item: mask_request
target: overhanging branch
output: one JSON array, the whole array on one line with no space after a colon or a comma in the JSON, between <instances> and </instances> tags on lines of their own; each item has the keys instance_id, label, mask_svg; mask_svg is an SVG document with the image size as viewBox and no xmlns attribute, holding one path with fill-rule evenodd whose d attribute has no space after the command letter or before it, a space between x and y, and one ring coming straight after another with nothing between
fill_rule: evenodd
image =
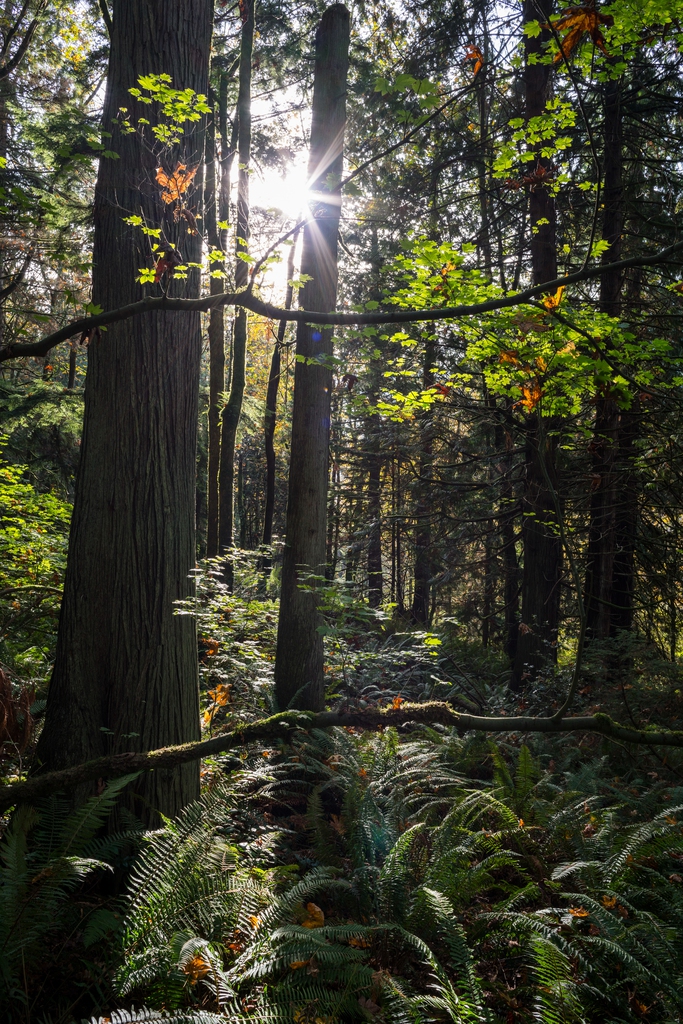
<instances>
[{"instance_id":1,"label":"overhanging branch","mask_svg":"<svg viewBox=\"0 0 683 1024\"><path fill-rule=\"evenodd\" d=\"M620 742L640 745L683 747L683 732L656 728L640 730L622 725L602 714L561 719L518 716L478 716L456 712L448 703L428 702L421 704L405 704L400 708L374 709L358 712L288 712L249 724L211 739L147 752L127 752L104 757L82 764L0 787L0 813L21 802L31 802L59 791L97 780L116 778L130 773L171 768L256 742L267 743L287 738L292 732L341 726L371 730L391 726L407 726L412 723L453 725L459 732L517 732L526 733L595 732Z\"/></svg>"},{"instance_id":2,"label":"overhanging branch","mask_svg":"<svg viewBox=\"0 0 683 1024\"><path fill-rule=\"evenodd\" d=\"M254 296L249 290L221 293L196 299L170 298L163 296L151 296L117 309L73 321L36 343L12 344L0 348L0 363L14 358L45 355L58 344L75 336L149 312L172 311L206 311L221 306L241 306L268 319L336 326L390 325L417 322L428 322L472 316L524 304L544 294L555 292L560 287L598 278L605 273L623 269L661 264L683 250L682 240L648 257L633 257L609 264L588 268L522 291L482 302L420 310L408 309L359 313L318 313L302 310L281 309Z\"/></svg>"}]
</instances>

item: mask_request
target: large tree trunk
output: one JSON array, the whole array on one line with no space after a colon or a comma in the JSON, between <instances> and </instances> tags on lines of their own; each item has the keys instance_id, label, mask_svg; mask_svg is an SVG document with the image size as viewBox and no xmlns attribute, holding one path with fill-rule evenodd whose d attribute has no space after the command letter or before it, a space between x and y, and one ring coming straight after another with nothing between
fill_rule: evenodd
<instances>
[{"instance_id":1,"label":"large tree trunk","mask_svg":"<svg viewBox=\"0 0 683 1024\"><path fill-rule=\"evenodd\" d=\"M219 484L219 549L221 554L226 553L234 544L234 470L236 437L242 409L246 377L247 331L247 310L238 308L234 321L230 393L222 414ZM235 288L239 289L247 286L249 278L249 265L240 257L247 254L249 233L249 170L251 147L251 71L254 31L254 0L245 0L241 6L243 21L241 43L237 115L238 123L238 198L237 203ZM228 583L232 582L231 562L225 566Z\"/></svg>"},{"instance_id":2,"label":"large tree trunk","mask_svg":"<svg viewBox=\"0 0 683 1024\"><path fill-rule=\"evenodd\" d=\"M533 679L537 672L556 661L562 551L557 526L556 500L548 483L554 488L556 442L553 436L558 424L537 410L528 416L525 425L525 481L522 535L523 546L522 615L511 683L513 689L519 690L526 679ZM529 217L531 228L531 264L533 285L557 278L556 235L556 216L554 200L546 186L537 186L529 191ZM546 27L537 37L525 37L525 98L527 119L542 115L549 97L551 65L532 62L541 54L551 34ZM523 22L535 20L548 24L554 0L526 0ZM538 153L538 165L545 168L550 163Z\"/></svg>"},{"instance_id":3,"label":"large tree trunk","mask_svg":"<svg viewBox=\"0 0 683 1024\"><path fill-rule=\"evenodd\" d=\"M174 615L174 601L192 593L188 576L195 563L195 459L201 343L199 314L160 312L114 324L89 346L83 436L56 657L38 760L53 770L119 751L152 749L199 738L199 718L195 627L191 617ZM96 191L93 300L107 310L139 300L147 290L135 282L140 267L150 263L148 240L123 222L124 213L141 213L148 224L161 225L187 261L200 259L200 238L188 235L185 221L175 222L161 200L154 173L158 162L196 166L201 159L201 132L192 129L172 154L158 154L136 133L122 134L113 123L122 107L132 108L130 89L144 73L172 73L174 85L206 93L212 16L210 0L178 0L160 5L154 0L114 0L110 64L104 122L114 133L111 145L121 158L101 160ZM158 823L158 814L173 815L199 794L198 766L189 766L148 775L136 783L132 810L148 824ZM197 295L199 282L194 272L188 281L172 285L173 294ZM147 118L155 117L155 106L143 108Z\"/></svg>"},{"instance_id":4,"label":"large tree trunk","mask_svg":"<svg viewBox=\"0 0 683 1024\"><path fill-rule=\"evenodd\" d=\"M308 574L325 575L326 527L332 373L332 331L300 323L297 330L297 338L288 505L275 673L277 698L280 708L320 709L324 703L323 648L316 594L299 589ZM300 306L307 310L327 312L335 309L337 286L337 246L342 197L336 185L342 177L350 21L347 9L339 3L326 9L317 32L309 173L314 194L313 215L304 230L301 272L311 277L300 293Z\"/></svg>"}]
</instances>

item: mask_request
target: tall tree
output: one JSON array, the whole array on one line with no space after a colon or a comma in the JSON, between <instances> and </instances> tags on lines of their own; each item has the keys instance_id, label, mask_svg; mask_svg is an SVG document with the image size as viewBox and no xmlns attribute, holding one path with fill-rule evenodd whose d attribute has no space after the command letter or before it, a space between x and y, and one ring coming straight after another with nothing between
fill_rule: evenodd
<instances>
[{"instance_id":1,"label":"tall tree","mask_svg":"<svg viewBox=\"0 0 683 1024\"><path fill-rule=\"evenodd\" d=\"M288 506L275 672L278 706L320 709L324 698L322 639L316 593L300 588L307 575L325 576L327 501L332 373L332 330L299 323L297 333ZM337 254L341 199L339 184L342 178L350 24L349 12L341 3L326 9L316 34L314 84L309 165L309 178L314 199L310 218L304 229L301 273L310 277L299 295L300 308L327 313L335 309L338 277Z\"/></svg>"},{"instance_id":2,"label":"tall tree","mask_svg":"<svg viewBox=\"0 0 683 1024\"><path fill-rule=\"evenodd\" d=\"M591 479L592 483L585 591L585 606L587 638L605 639L611 635L613 577L615 554L618 483L615 466L619 449L619 408L606 387L597 395L594 432L591 444ZM618 261L622 253L621 242L624 216L623 159L622 86L619 78L611 78L604 84L603 173L604 177L603 190L604 205L602 236L610 245L603 255L603 262L607 264ZM620 271L607 270L600 279L600 310L611 316L619 315L622 278Z\"/></svg>"},{"instance_id":3,"label":"tall tree","mask_svg":"<svg viewBox=\"0 0 683 1024\"><path fill-rule=\"evenodd\" d=\"M219 489L219 524L218 529L219 551L225 554L234 543L234 508L235 444L243 403L246 375L247 333L247 311L240 307L236 312L233 329L232 366L230 378L230 393L222 414ZM238 196L237 200L235 285L237 289L246 287L249 279L249 267L244 258L248 255L249 223L249 170L251 150L251 83L254 30L254 0L243 0L239 7L242 13L242 25L237 113L238 125ZM231 579L231 570L228 562L227 575Z\"/></svg>"},{"instance_id":4,"label":"tall tree","mask_svg":"<svg viewBox=\"0 0 683 1024\"><path fill-rule=\"evenodd\" d=\"M562 549L557 527L556 434L557 423L538 407L529 413L524 424L525 442L525 474L522 530L523 564L521 621L513 668L512 686L519 689L525 679L555 660L558 622ZM550 96L552 66L538 61L552 36L548 24L553 7L553 0L526 0L523 17L524 22L539 21L544 26L538 36L525 36L525 110L527 121L543 114ZM540 284L557 278L556 227L555 201L548 187L543 183L530 187L528 205L531 230L531 275L533 284ZM550 160L543 157L539 147L537 169L542 173L550 173Z\"/></svg>"},{"instance_id":5,"label":"tall tree","mask_svg":"<svg viewBox=\"0 0 683 1024\"><path fill-rule=\"evenodd\" d=\"M38 755L42 766L56 769L119 750L145 750L198 738L199 725L195 626L189 617L174 615L174 602L192 592L188 576L195 562L194 505L198 383L201 346L199 314L157 312L113 325L90 343L82 446L55 663ZM119 159L101 159L96 190L93 301L108 310L141 299L144 290L135 280L148 257L135 230L123 223L126 213L140 214L148 224L161 224L164 235L189 262L200 259L200 241L162 200L156 178L158 153L138 131L121 131L121 108L131 108L131 90L142 75L171 73L176 86L206 93L212 24L211 0L182 0L160 5L152 0L117 0L113 3L111 49L104 119ZM159 813L171 816L198 794L199 778L196 765L145 776L136 785L133 809L145 822L157 822ZM191 129L164 161L195 168L202 158L201 124ZM171 294L198 295L199 279L193 272L187 282L171 283ZM158 112L154 104L144 110L153 124Z\"/></svg>"},{"instance_id":6,"label":"tall tree","mask_svg":"<svg viewBox=\"0 0 683 1024\"><path fill-rule=\"evenodd\" d=\"M275 503L276 459L274 441L277 411L277 403L281 372L282 350L285 337L287 321L280 320L270 363L264 420L264 434L266 465L266 480L264 514L264 523L262 541L265 546L271 545ZM298 229L294 234L287 261L287 283L284 309L290 309L292 304L294 267L296 243L299 235ZM263 572L269 573L271 565L270 557L263 559Z\"/></svg>"}]
</instances>

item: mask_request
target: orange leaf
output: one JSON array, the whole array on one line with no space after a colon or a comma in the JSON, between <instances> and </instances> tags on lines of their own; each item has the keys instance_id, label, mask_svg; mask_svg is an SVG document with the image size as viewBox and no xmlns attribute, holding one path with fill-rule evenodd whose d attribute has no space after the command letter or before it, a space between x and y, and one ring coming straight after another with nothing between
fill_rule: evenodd
<instances>
[{"instance_id":1,"label":"orange leaf","mask_svg":"<svg viewBox=\"0 0 683 1024\"><path fill-rule=\"evenodd\" d=\"M324 925L325 917L324 913L320 907L310 901L306 906L308 916L302 923L303 926L310 929L321 927Z\"/></svg>"},{"instance_id":2,"label":"orange leaf","mask_svg":"<svg viewBox=\"0 0 683 1024\"><path fill-rule=\"evenodd\" d=\"M569 907L569 913L573 916L580 918L584 918L589 916L589 912L583 908L579 907Z\"/></svg>"},{"instance_id":3,"label":"orange leaf","mask_svg":"<svg viewBox=\"0 0 683 1024\"><path fill-rule=\"evenodd\" d=\"M348 944L353 947L360 948L369 948L371 945L371 941L364 937L354 937L349 940Z\"/></svg>"},{"instance_id":4,"label":"orange leaf","mask_svg":"<svg viewBox=\"0 0 683 1024\"><path fill-rule=\"evenodd\" d=\"M466 55L465 59L474 62L473 67L473 73L475 77L484 65L484 58L479 48L476 45L470 44L466 46Z\"/></svg>"},{"instance_id":5,"label":"orange leaf","mask_svg":"<svg viewBox=\"0 0 683 1024\"><path fill-rule=\"evenodd\" d=\"M248 919L253 928L256 929L260 926L261 920L259 916L253 915L249 915Z\"/></svg>"},{"instance_id":6,"label":"orange leaf","mask_svg":"<svg viewBox=\"0 0 683 1024\"><path fill-rule=\"evenodd\" d=\"M305 967L309 964L309 960L303 960L301 961L295 961L290 963L290 969L294 971L295 970Z\"/></svg>"},{"instance_id":7,"label":"orange leaf","mask_svg":"<svg viewBox=\"0 0 683 1024\"><path fill-rule=\"evenodd\" d=\"M158 168L156 174L156 180L162 187L161 197L164 202L168 204L180 199L181 194L186 192L198 169L199 164L194 168L188 169L186 164L178 163L175 171L170 174L166 174L162 167Z\"/></svg>"},{"instance_id":8,"label":"orange leaf","mask_svg":"<svg viewBox=\"0 0 683 1024\"><path fill-rule=\"evenodd\" d=\"M499 363L509 363L513 365L519 365L520 362L515 352L510 350L511 351L503 351L499 356Z\"/></svg>"},{"instance_id":9,"label":"orange leaf","mask_svg":"<svg viewBox=\"0 0 683 1024\"><path fill-rule=\"evenodd\" d=\"M521 389L523 398L517 404L523 406L529 413L533 410L543 396L543 392L537 380L531 383L523 385Z\"/></svg>"},{"instance_id":10,"label":"orange leaf","mask_svg":"<svg viewBox=\"0 0 683 1024\"><path fill-rule=\"evenodd\" d=\"M560 285L554 294L545 296L542 301L543 306L549 311L552 311L558 308L562 300L566 287L565 285Z\"/></svg>"},{"instance_id":11,"label":"orange leaf","mask_svg":"<svg viewBox=\"0 0 683 1024\"><path fill-rule=\"evenodd\" d=\"M565 36L560 42L560 53L556 54L553 63L557 63L571 54L585 34L589 34L595 45L604 53L607 54L603 36L600 25L610 26L614 23L612 16L600 14L596 7L595 0L584 5L569 9L564 16L554 23L553 27L556 32L566 32Z\"/></svg>"},{"instance_id":12,"label":"orange leaf","mask_svg":"<svg viewBox=\"0 0 683 1024\"><path fill-rule=\"evenodd\" d=\"M616 905L617 901L616 897L609 897L606 895L604 895L601 901L604 906L609 909L613 909Z\"/></svg>"},{"instance_id":13,"label":"orange leaf","mask_svg":"<svg viewBox=\"0 0 683 1024\"><path fill-rule=\"evenodd\" d=\"M197 954L183 966L183 972L189 976L190 982L193 986L199 980L207 975L211 969L211 965L204 958L201 954Z\"/></svg>"},{"instance_id":14,"label":"orange leaf","mask_svg":"<svg viewBox=\"0 0 683 1024\"><path fill-rule=\"evenodd\" d=\"M392 703L392 709L396 710L400 709L401 705L406 701L400 695L393 698Z\"/></svg>"}]
</instances>

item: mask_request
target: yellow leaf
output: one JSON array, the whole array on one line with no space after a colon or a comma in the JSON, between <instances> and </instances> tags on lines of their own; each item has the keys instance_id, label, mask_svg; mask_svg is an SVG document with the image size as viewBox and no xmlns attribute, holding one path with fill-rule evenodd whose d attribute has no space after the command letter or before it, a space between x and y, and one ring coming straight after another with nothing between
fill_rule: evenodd
<instances>
[{"instance_id":1,"label":"yellow leaf","mask_svg":"<svg viewBox=\"0 0 683 1024\"><path fill-rule=\"evenodd\" d=\"M308 916L302 923L303 926L310 929L321 927L324 925L325 917L323 910L318 906L310 901L306 906Z\"/></svg>"},{"instance_id":2,"label":"yellow leaf","mask_svg":"<svg viewBox=\"0 0 683 1024\"><path fill-rule=\"evenodd\" d=\"M554 294L545 296L542 302L543 306L549 311L552 311L558 308L561 302L566 286L560 285Z\"/></svg>"},{"instance_id":3,"label":"yellow leaf","mask_svg":"<svg viewBox=\"0 0 683 1024\"><path fill-rule=\"evenodd\" d=\"M261 922L260 916L250 915L248 919L253 928L256 929L258 928Z\"/></svg>"},{"instance_id":4,"label":"yellow leaf","mask_svg":"<svg viewBox=\"0 0 683 1024\"><path fill-rule=\"evenodd\" d=\"M301 961L297 961L291 962L289 966L291 970L296 970L304 967L308 965L309 960L303 960Z\"/></svg>"},{"instance_id":5,"label":"yellow leaf","mask_svg":"<svg viewBox=\"0 0 683 1024\"><path fill-rule=\"evenodd\" d=\"M608 897L607 895L603 895L601 902L607 908L612 909L616 906L617 902L616 897Z\"/></svg>"},{"instance_id":6,"label":"yellow leaf","mask_svg":"<svg viewBox=\"0 0 683 1024\"><path fill-rule=\"evenodd\" d=\"M583 908L579 907L570 907L569 910L570 915L580 918L584 918L589 916L589 912Z\"/></svg>"}]
</instances>

